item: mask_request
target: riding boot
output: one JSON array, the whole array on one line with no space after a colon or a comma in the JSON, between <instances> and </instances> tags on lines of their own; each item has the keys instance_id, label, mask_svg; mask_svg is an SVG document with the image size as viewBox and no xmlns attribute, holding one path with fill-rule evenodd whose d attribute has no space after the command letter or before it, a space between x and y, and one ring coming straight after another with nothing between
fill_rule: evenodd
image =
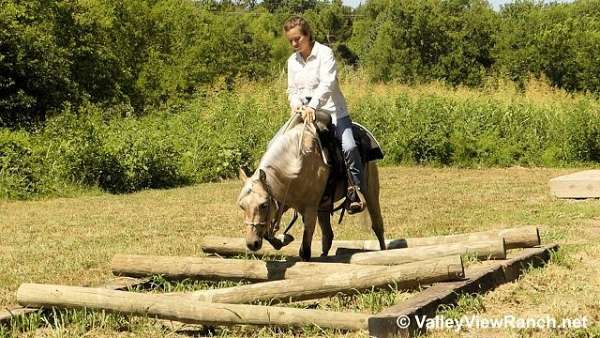
<instances>
[{"instance_id":1,"label":"riding boot","mask_svg":"<svg viewBox=\"0 0 600 338\"><path fill-rule=\"evenodd\" d=\"M363 178L363 166L359 150L357 147L353 147L348 152L343 152L348 174L349 184L347 196L349 203L347 207L348 214L353 214L361 212L366 208L366 201L363 194L366 191Z\"/></svg>"}]
</instances>

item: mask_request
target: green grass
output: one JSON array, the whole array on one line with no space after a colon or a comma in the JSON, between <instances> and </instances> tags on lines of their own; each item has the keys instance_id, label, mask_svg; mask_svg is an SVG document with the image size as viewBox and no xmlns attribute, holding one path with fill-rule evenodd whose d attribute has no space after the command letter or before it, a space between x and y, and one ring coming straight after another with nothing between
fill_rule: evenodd
<instances>
[{"instance_id":1,"label":"green grass","mask_svg":"<svg viewBox=\"0 0 600 338\"><path fill-rule=\"evenodd\" d=\"M560 319L587 315L594 324L600 320L600 215L600 200L571 201L554 199L550 196L547 184L550 178L572 172L577 169L510 168L502 169L471 169L416 167L384 167L381 171L381 200L388 238L469 232L531 224L540 224L543 242L557 241L563 249L554 255L547 267L533 269L514 283L506 284L483 296L464 296L456 308L443 309L450 315L477 314L495 318L509 313L518 316L552 315ZM28 282L85 285L101 284L111 278L109 263L114 254L200 255L199 241L206 235L243 236L242 215L234 203L242 184L236 180L165 190L149 190L126 195L95 194L76 197L28 201L0 201L0 308L16 304L15 291L21 283ZM192 332L197 335L269 337L311 336L366 337L367 332L345 333L311 327L289 330L247 326L213 329L93 311L62 310L45 312L0 329L0 337L136 337L159 336L187 337ZM338 296L323 300L298 303L290 306L373 313L410 297L411 292L370 291L350 296ZM343 224L333 226L337 239L374 239L364 215L346 217ZM235 284L218 285L194 281L172 282L156 276L154 292L194 290ZM552 332L500 331L488 335L507 336L598 336L598 326L575 332ZM431 336L478 336L487 333L465 332L432 332ZM301 238L301 227L291 230L296 239Z\"/></svg>"}]
</instances>

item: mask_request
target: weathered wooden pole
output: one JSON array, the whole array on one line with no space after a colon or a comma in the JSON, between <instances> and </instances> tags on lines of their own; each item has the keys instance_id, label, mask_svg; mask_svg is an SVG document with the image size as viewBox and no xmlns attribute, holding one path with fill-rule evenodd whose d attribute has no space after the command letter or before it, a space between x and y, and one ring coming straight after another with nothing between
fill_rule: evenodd
<instances>
[{"instance_id":1,"label":"weathered wooden pole","mask_svg":"<svg viewBox=\"0 0 600 338\"><path fill-rule=\"evenodd\" d=\"M345 313L316 310L266 306L231 304L205 303L179 297L170 297L162 295L127 292L102 289L55 285L31 284L22 284L17 291L17 300L20 305L31 307L48 307L102 309L121 313L154 317L188 323L193 323L209 325L232 325L239 324L285 326L301 327L312 324L325 328L356 330L366 329L369 315L357 313Z\"/></svg>"},{"instance_id":2,"label":"weathered wooden pole","mask_svg":"<svg viewBox=\"0 0 600 338\"><path fill-rule=\"evenodd\" d=\"M315 274L330 274L345 271L354 271L357 267L353 265L341 263L310 263L298 261L270 261L239 259L229 259L210 257L177 257L155 256L125 255L115 255L112 260L111 267L114 275L121 276L145 276L162 275L167 278L176 280L180 279L225 280L238 281L243 280L255 282L259 282L303 277ZM348 262L351 257L346 255L339 257L332 257L331 261Z\"/></svg>"},{"instance_id":3,"label":"weathered wooden pole","mask_svg":"<svg viewBox=\"0 0 600 338\"><path fill-rule=\"evenodd\" d=\"M238 280L261 281L295 278L354 270L356 267L347 264L270 261L213 258L209 257L180 257L117 255L113 257L111 265L112 270L115 275L135 277L162 275L170 279L182 279L186 278L212 280ZM491 241L452 244L359 253L343 256L335 256L315 259L323 261L342 262L363 265L396 265L454 255L461 255L470 254L482 259L503 259L507 257L502 238Z\"/></svg>"},{"instance_id":4,"label":"weathered wooden pole","mask_svg":"<svg viewBox=\"0 0 600 338\"><path fill-rule=\"evenodd\" d=\"M274 249L268 242L263 242L263 245L261 249L256 251L251 251L247 248L245 238L237 238L213 236L209 236L201 239L201 247L204 253L213 253L225 256L233 256L243 254L254 255L259 257L266 256L274 256L297 257L299 256L299 244L295 243L291 243L279 250ZM314 242L311 248L312 257L319 257L321 254L321 243L317 244Z\"/></svg>"},{"instance_id":5,"label":"weathered wooden pole","mask_svg":"<svg viewBox=\"0 0 600 338\"><path fill-rule=\"evenodd\" d=\"M177 280L186 278L210 280L231 280L235 281L246 280L255 282L282 279L284 272L294 263L279 261L268 262L260 260L238 259L227 259L211 257L177 257L130 255L115 255L111 262L111 269L114 275L121 276L142 276L163 275L168 278Z\"/></svg>"},{"instance_id":6,"label":"weathered wooden pole","mask_svg":"<svg viewBox=\"0 0 600 338\"><path fill-rule=\"evenodd\" d=\"M523 227L486 231L462 234L415 238L411 238L388 240L386 242L388 249L406 248L417 247L441 244L458 243L464 243L480 241L492 240L504 237L506 249L525 248L537 246L541 244L539 230L536 226L525 226ZM363 250L370 251L375 250L379 250L379 243L375 240L341 240L337 241L333 241L333 248L341 248Z\"/></svg>"},{"instance_id":7,"label":"weathered wooden pole","mask_svg":"<svg viewBox=\"0 0 600 338\"><path fill-rule=\"evenodd\" d=\"M355 271L365 265L378 265L370 262L383 262L389 259L385 257L377 257L361 265L354 264L287 261L269 261L213 258L207 257L176 257L150 256L116 255L112 261L111 267L114 274L121 276L140 277L145 276L162 275L169 279L176 279L228 280L237 281L244 280L257 282L327 275L343 272L350 272ZM447 263L449 261L443 257L428 259L427 264ZM344 255L343 260L348 261L354 257ZM405 264L403 257L395 260ZM397 265L393 263L379 265Z\"/></svg>"},{"instance_id":8,"label":"weathered wooden pole","mask_svg":"<svg viewBox=\"0 0 600 338\"><path fill-rule=\"evenodd\" d=\"M420 261L437 257L442 257L450 255L472 255L479 259L506 259L506 254L505 243L503 239L496 239L492 240L471 242L443 244L410 248L354 253L351 257L349 262L352 264L371 265L392 265Z\"/></svg>"},{"instance_id":9,"label":"weathered wooden pole","mask_svg":"<svg viewBox=\"0 0 600 338\"><path fill-rule=\"evenodd\" d=\"M416 238L410 238L386 240L387 249L409 248L442 244L476 242L504 238L506 249L525 248L540 245L540 237L538 228L534 226L523 227L462 234ZM268 243L264 244L262 249L256 252L248 251L244 238L210 237L203 238L201 245L202 250L207 253L214 253L225 256L244 254L253 254L257 256L278 256L297 257L300 243L292 243L280 250L273 249ZM349 249L357 251L372 251L379 250L379 243L375 240L334 240L329 254L347 253ZM318 257L320 253L321 244L315 241L312 245L312 257Z\"/></svg>"},{"instance_id":10,"label":"weathered wooden pole","mask_svg":"<svg viewBox=\"0 0 600 338\"><path fill-rule=\"evenodd\" d=\"M320 298L342 293L351 293L365 289L386 287L392 285L400 289L408 289L431 283L463 279L464 273L461 256L449 256L443 258L394 266L369 266L347 265L342 272L330 274L316 274L306 277L252 284L228 288L198 291L183 295L199 301L222 303L249 303L257 301L273 301L286 302ZM182 297L181 293L169 294L175 297Z\"/></svg>"}]
</instances>

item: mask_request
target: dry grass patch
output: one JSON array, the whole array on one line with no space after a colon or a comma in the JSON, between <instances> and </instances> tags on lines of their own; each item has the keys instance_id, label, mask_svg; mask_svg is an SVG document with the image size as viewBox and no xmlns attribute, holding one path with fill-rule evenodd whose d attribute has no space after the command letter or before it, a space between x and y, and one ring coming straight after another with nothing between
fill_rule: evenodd
<instances>
[{"instance_id":1,"label":"dry grass patch","mask_svg":"<svg viewBox=\"0 0 600 338\"><path fill-rule=\"evenodd\" d=\"M382 169L382 207L388 237L420 236L477 231L528 224L542 224L543 242L558 241L564 249L545 269L532 270L517 282L504 285L482 297L481 306L460 310L467 314L479 310L484 316L549 314L559 318L582 315L597 323L600 315L600 201L594 200L575 202L552 199L546 184L551 177L576 171L572 169L525 169L521 168L477 170L406 167L387 167ZM0 265L0 305L4 307L15 304L15 291L21 283L30 282L82 285L100 284L110 278L109 263L114 254L199 255L199 239L207 235L242 236L241 212L234 205L240 186L236 180L177 189L146 191L128 195L99 195L25 202L3 202L0 213L0 247L2 254ZM18 334L31 337L78 337L82 335L97 337L187 336L156 320L111 315L102 321L102 314L84 315L64 313L64 326L59 321L39 325L41 329ZM376 312L392 303L406 299L411 294L365 293L351 297L334 297L317 305L303 304L297 306L368 312ZM357 337L367 336L365 332L347 334L310 328L291 331L249 327L200 332L225 336L267 336L318 335ZM346 217L343 224L334 226L337 239L374 239L364 216ZM546 336L552 332L506 331L497 332L498 336ZM481 336L481 332L436 332L432 336ZM597 326L584 332L582 336L598 334ZM301 227L292 230L298 241L301 237ZM571 335L575 332L553 332L560 335Z\"/></svg>"}]
</instances>

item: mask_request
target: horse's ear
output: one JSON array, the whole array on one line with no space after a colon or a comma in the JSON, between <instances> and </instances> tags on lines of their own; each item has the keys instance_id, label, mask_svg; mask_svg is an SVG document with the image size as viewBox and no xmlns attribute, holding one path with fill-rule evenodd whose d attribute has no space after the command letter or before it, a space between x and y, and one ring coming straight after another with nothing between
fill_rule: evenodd
<instances>
[{"instance_id":1,"label":"horse's ear","mask_svg":"<svg viewBox=\"0 0 600 338\"><path fill-rule=\"evenodd\" d=\"M266 179L266 174L264 170L260 169L259 170L259 174L260 182L264 184L265 185L267 184Z\"/></svg>"},{"instance_id":2,"label":"horse's ear","mask_svg":"<svg viewBox=\"0 0 600 338\"><path fill-rule=\"evenodd\" d=\"M239 179L243 182L246 182L248 180L248 176L247 175L241 166L240 168L239 166L238 175Z\"/></svg>"}]
</instances>

